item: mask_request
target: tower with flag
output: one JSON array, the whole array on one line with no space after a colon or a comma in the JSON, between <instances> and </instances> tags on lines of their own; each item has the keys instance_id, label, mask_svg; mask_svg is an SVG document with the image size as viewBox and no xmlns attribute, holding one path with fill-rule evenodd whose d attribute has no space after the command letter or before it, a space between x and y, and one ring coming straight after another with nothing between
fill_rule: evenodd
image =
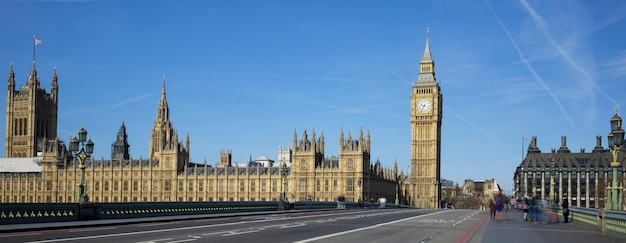
<instances>
[{"instance_id":1,"label":"tower with flag","mask_svg":"<svg viewBox=\"0 0 626 243\"><path fill-rule=\"evenodd\" d=\"M55 139L57 135L58 93L58 79L55 67L51 79L50 92L41 86L35 63L35 47L42 43L35 35L33 45L33 59L31 71L26 81L26 85L18 88L16 87L15 76L12 62L8 73L7 88L6 124L5 157L37 157L42 151L42 147L46 139Z\"/></svg>"}]
</instances>

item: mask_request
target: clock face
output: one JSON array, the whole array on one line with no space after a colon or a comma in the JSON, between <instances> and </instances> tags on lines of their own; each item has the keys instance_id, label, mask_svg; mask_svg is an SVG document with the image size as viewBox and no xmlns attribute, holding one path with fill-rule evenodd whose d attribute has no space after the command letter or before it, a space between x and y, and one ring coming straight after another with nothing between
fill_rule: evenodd
<instances>
[{"instance_id":1,"label":"clock face","mask_svg":"<svg viewBox=\"0 0 626 243\"><path fill-rule=\"evenodd\" d=\"M429 99L423 98L419 100L416 105L416 109L421 113L426 113L430 111L432 107L432 103Z\"/></svg>"}]
</instances>

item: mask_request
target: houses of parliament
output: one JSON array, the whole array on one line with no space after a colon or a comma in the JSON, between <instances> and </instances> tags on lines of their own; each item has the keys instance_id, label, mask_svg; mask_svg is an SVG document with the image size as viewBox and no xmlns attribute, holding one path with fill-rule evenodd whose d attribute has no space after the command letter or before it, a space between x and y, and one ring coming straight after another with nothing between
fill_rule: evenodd
<instances>
[{"instance_id":1,"label":"houses of parliament","mask_svg":"<svg viewBox=\"0 0 626 243\"><path fill-rule=\"evenodd\" d=\"M425 50L420 62L419 76L413 84L410 97L411 147L411 174L399 172L397 162L390 168L385 168L378 159L372 165L370 155L371 134L359 130L357 134L339 132L338 156L325 156L325 134L316 134L315 130L303 131L300 135L294 130L291 146L279 148L279 164L286 164L288 173L281 173L281 166L251 162L242 166L232 162L232 151L221 150L217 164L192 163L189 156L190 139L188 134L184 139L179 136L171 121L164 79L149 140L149 158L131 158L125 125L122 123L111 146L111 157L106 160L86 159L84 172L86 190L89 202L224 201L277 201L284 191L298 200L335 201L342 195L346 201L354 201L387 198L388 202L404 204L426 208L438 208L441 200L440 163L442 97L439 85L435 77L434 66L427 36ZM51 78L50 91L42 88L34 61L25 86L17 88L12 63L8 75L7 87L5 157L0 159L0 203L64 203L77 201L76 193L80 175L79 161L67 147L68 143L57 138L58 90L59 83L55 68Z\"/></svg>"}]
</instances>

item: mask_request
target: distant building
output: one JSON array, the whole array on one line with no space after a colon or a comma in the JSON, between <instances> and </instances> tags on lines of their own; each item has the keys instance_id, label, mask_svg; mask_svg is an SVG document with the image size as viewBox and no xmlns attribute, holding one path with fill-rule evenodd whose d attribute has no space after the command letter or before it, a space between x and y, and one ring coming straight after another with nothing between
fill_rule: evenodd
<instances>
[{"instance_id":1,"label":"distant building","mask_svg":"<svg viewBox=\"0 0 626 243\"><path fill-rule=\"evenodd\" d=\"M470 179L466 179L462 188L462 196L466 197L470 197L486 199L489 199L501 192L505 193L495 179L491 179L482 181L475 181Z\"/></svg>"},{"instance_id":2,"label":"distant building","mask_svg":"<svg viewBox=\"0 0 626 243\"><path fill-rule=\"evenodd\" d=\"M581 148L579 152L571 152L567 145L565 136L562 136L560 149L553 149L548 153L542 153L537 146L537 138L533 136L528 147L526 157L516 169L513 176L515 198L530 197L549 200L552 178L554 182L554 189L555 201L562 201L563 198L567 198L572 206L592 208L604 207L602 201L604 200L606 187L612 178L612 168L610 164L613 159L610 151L602 146L602 136L596 136L596 145L590 153ZM626 160L626 154L622 150L618 156L619 160L618 175L622 186L626 181L623 166Z\"/></svg>"},{"instance_id":3,"label":"distant building","mask_svg":"<svg viewBox=\"0 0 626 243\"><path fill-rule=\"evenodd\" d=\"M264 155L263 155L253 160L248 163L248 167L258 167L256 166L265 167L270 167L274 166L274 160L272 160L266 156Z\"/></svg>"}]
</instances>

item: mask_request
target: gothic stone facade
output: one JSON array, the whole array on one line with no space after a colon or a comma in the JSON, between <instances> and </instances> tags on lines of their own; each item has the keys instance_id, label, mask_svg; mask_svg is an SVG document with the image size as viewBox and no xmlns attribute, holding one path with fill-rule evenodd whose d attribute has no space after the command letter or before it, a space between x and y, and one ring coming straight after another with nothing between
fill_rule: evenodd
<instances>
[{"instance_id":1,"label":"gothic stone facade","mask_svg":"<svg viewBox=\"0 0 626 243\"><path fill-rule=\"evenodd\" d=\"M306 130L300 140L295 132L291 149L290 174L285 177L281 176L280 167L242 166L232 164L232 154L227 151L220 152L220 162L214 165L191 163L189 159L190 140L188 135L185 142L181 141L170 120L164 80L161 95L151 133L149 158L134 159L130 156L125 124L122 124L112 147L111 159L105 160L86 160L85 178L89 200L93 202L214 201L264 201L277 200L283 190L283 178L285 181L287 195L294 194L300 201L311 195L314 201L335 201L340 194L350 201L356 201L362 198L399 198L406 202L399 189L397 165L392 169L382 167L380 161L370 165L370 136L364 137L361 130L358 138L353 140L350 134L344 139L343 131L340 135L339 157L325 157L323 135L316 140L314 130L309 140ZM13 163L19 169L0 171L0 202L73 202L80 173L78 162L68 151L64 142L56 138L51 140L42 139L39 147L33 143L25 143L24 153L9 153L18 158L4 158L2 163ZM7 123L7 141L16 141L19 136L27 135L36 140L37 135L50 138L56 137L56 100L57 80L55 71L52 86L53 93L45 96L54 101L54 116L35 106L21 108L33 113L42 113L43 132L39 133L37 125L28 125L19 118L17 123ZM34 66L26 90L37 86L36 72ZM40 94L36 92L25 92L15 99L35 99L27 95ZM7 116L17 117L8 106L17 102L7 101ZM9 91L15 86L11 69L9 77ZM14 143L7 143L7 151L15 151ZM22 132L17 134L12 132L16 125Z\"/></svg>"}]
</instances>

